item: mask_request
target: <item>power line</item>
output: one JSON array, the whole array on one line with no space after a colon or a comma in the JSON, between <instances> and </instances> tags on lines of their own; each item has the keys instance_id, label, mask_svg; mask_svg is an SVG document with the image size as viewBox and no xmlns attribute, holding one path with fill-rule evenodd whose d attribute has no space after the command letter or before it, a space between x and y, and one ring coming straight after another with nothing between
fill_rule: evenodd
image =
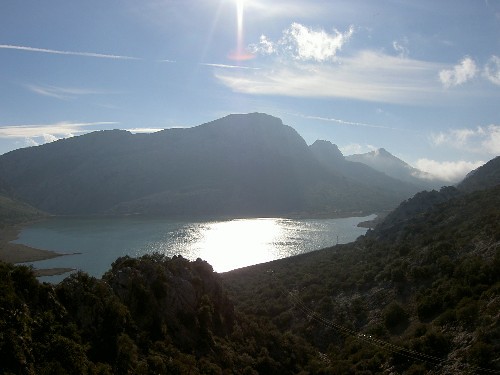
<instances>
[{"instance_id":1,"label":"power line","mask_svg":"<svg viewBox=\"0 0 500 375\"><path fill-rule=\"evenodd\" d=\"M446 363L455 363L471 370L480 371L485 373L500 374L500 371L496 370L472 365L455 360L441 358L406 348L402 346L396 345L381 339L357 331L341 325L324 317L307 306L297 297L298 292L293 292L288 290L282 286L280 293L292 301L292 303L308 316L312 319L325 326L336 330L346 336L351 336L357 340L374 346L386 351L435 366L443 365ZM277 280L279 280L272 269L267 273Z\"/></svg>"}]
</instances>

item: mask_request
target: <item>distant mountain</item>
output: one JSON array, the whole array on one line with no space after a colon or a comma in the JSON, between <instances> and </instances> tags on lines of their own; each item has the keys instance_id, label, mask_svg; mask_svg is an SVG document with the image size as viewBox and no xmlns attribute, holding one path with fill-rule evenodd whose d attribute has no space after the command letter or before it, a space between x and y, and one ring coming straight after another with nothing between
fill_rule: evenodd
<instances>
[{"instance_id":1,"label":"distant mountain","mask_svg":"<svg viewBox=\"0 0 500 375\"><path fill-rule=\"evenodd\" d=\"M419 186L423 189L438 188L447 184L446 182L437 179L431 175L415 168L390 153L383 148L363 154L357 154L346 156L346 160L350 161L359 162L367 165L394 178Z\"/></svg>"},{"instance_id":2,"label":"distant mountain","mask_svg":"<svg viewBox=\"0 0 500 375\"><path fill-rule=\"evenodd\" d=\"M295 214L327 214L357 211L375 211L395 207L401 199L401 195L362 183L341 171L337 173L318 161L305 142L294 129L283 124L280 119L264 114L255 113L229 116L196 127L183 129L170 129L151 134L132 134L122 130L101 131L62 140L40 146L17 150L0 156L0 174L18 198L41 210L56 214L127 214L142 213L172 216L195 216L214 215L251 216Z\"/></svg>"},{"instance_id":3,"label":"distant mountain","mask_svg":"<svg viewBox=\"0 0 500 375\"><path fill-rule=\"evenodd\" d=\"M318 140L311 145L310 148L317 160L334 174L342 175L364 185L380 191L389 192L396 195L401 201L421 190L421 186L417 185L394 178L363 163L346 160L346 159L336 145L328 141Z\"/></svg>"}]
</instances>

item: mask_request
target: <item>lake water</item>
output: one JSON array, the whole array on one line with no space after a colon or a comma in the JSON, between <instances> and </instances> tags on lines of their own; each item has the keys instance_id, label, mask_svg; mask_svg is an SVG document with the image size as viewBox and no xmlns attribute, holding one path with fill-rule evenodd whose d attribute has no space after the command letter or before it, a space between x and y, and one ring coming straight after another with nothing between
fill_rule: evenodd
<instances>
[{"instance_id":1,"label":"lake water","mask_svg":"<svg viewBox=\"0 0 500 375\"><path fill-rule=\"evenodd\" d=\"M169 256L180 255L191 260L200 258L210 263L216 272L221 272L291 256L335 245L354 241L359 236L365 234L366 229L357 227L358 222L374 219L375 215L364 217L358 217L331 219L294 219L274 218L219 220L193 222L133 217L115 218L57 218L33 224L23 229L15 242L41 249L51 250L69 255L32 263L37 268L52 268L59 267L80 269L96 277L101 277L110 267L112 262L121 256L128 255L135 257L154 252L159 252ZM68 275L41 277L41 281L58 282Z\"/></svg>"}]
</instances>

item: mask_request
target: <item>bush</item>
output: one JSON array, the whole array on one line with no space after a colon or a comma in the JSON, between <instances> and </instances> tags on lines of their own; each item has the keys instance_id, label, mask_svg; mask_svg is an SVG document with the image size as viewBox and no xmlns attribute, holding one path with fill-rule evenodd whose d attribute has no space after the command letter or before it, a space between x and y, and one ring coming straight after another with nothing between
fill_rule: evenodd
<instances>
[{"instance_id":1,"label":"bush","mask_svg":"<svg viewBox=\"0 0 500 375\"><path fill-rule=\"evenodd\" d=\"M398 327L406 327L408 324L408 315L404 309L397 302L393 302L386 307L383 314L385 326L390 330L393 330Z\"/></svg>"}]
</instances>

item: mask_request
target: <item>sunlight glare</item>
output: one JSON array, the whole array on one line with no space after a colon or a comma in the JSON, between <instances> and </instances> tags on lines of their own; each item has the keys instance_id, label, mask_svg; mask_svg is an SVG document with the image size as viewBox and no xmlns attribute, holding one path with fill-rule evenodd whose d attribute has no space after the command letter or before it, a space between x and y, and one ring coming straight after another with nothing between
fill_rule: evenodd
<instances>
[{"instance_id":1,"label":"sunlight glare","mask_svg":"<svg viewBox=\"0 0 500 375\"><path fill-rule=\"evenodd\" d=\"M207 259L217 272L222 272L246 266L250 264L255 264L270 261L275 259L274 248L274 243L280 240L283 234L283 228L279 219L247 219L245 220L235 220L220 222L215 222L208 225L194 246L198 251L199 256L203 259Z\"/></svg>"}]
</instances>

